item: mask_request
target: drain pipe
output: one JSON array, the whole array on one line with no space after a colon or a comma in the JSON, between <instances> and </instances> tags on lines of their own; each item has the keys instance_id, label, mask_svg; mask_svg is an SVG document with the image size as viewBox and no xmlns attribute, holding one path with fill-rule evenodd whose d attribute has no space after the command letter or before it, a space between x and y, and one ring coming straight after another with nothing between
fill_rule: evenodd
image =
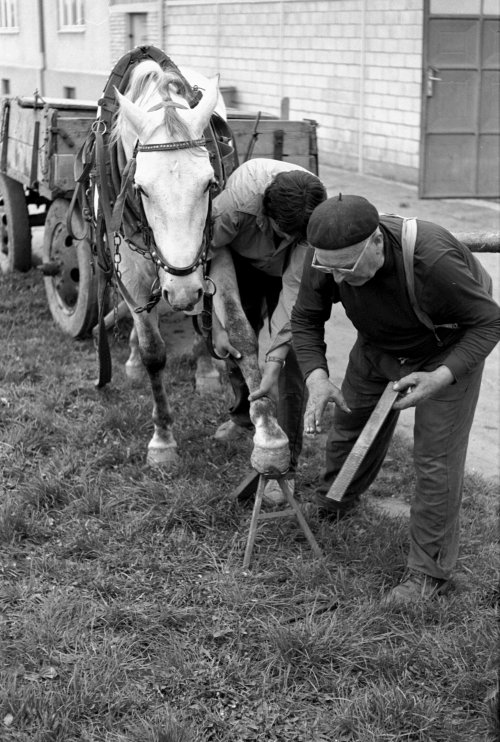
<instances>
[{"instance_id":1,"label":"drain pipe","mask_svg":"<svg viewBox=\"0 0 500 742\"><path fill-rule=\"evenodd\" d=\"M279 84L279 93L278 98L281 102L283 101L284 83L284 75L283 71L284 59L283 60L284 52L284 15L283 0L280 0L279 5Z\"/></svg>"},{"instance_id":2,"label":"drain pipe","mask_svg":"<svg viewBox=\"0 0 500 742\"><path fill-rule=\"evenodd\" d=\"M158 14L159 36L159 43L158 45L161 50L163 50L164 38L164 23L165 19L164 6L164 0L158 0Z\"/></svg>"},{"instance_id":3,"label":"drain pipe","mask_svg":"<svg viewBox=\"0 0 500 742\"><path fill-rule=\"evenodd\" d=\"M45 82L46 60L45 32L43 0L38 0L39 39L40 63L38 70L38 91L42 98L45 94Z\"/></svg>"},{"instance_id":4,"label":"drain pipe","mask_svg":"<svg viewBox=\"0 0 500 742\"><path fill-rule=\"evenodd\" d=\"M360 83L359 106L358 137L358 171L361 175L364 171L363 142L364 138L365 110L365 103L364 99L365 93L366 54L366 10L367 0L363 0L361 22L361 47L360 70Z\"/></svg>"}]
</instances>

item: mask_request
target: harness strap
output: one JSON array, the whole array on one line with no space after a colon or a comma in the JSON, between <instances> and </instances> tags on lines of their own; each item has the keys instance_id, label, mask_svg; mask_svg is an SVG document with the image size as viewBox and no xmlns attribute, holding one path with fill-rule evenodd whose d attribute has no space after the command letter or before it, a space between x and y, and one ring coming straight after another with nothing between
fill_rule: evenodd
<instances>
[{"instance_id":1,"label":"harness strap","mask_svg":"<svg viewBox=\"0 0 500 742\"><path fill-rule=\"evenodd\" d=\"M90 206L85 195L85 186L87 185L91 171L94 165L93 148L93 132L86 139L80 148L75 158L74 168L75 170L75 186L70 203L66 218L66 229L69 236L73 239L79 240L84 239L85 235L79 237L73 233L72 220L74 211L78 202L82 201L79 212L84 213L84 204L87 211L90 215ZM82 167L80 174L76 177L76 170L80 164Z\"/></svg>"},{"instance_id":2,"label":"harness strap","mask_svg":"<svg viewBox=\"0 0 500 742\"><path fill-rule=\"evenodd\" d=\"M134 178L136 167L136 160L133 156L128 162L123 172L121 189L116 199L112 214L111 223L111 229L114 233L119 231L123 221L123 215L128 192L131 184Z\"/></svg>"},{"instance_id":3,"label":"harness strap","mask_svg":"<svg viewBox=\"0 0 500 742\"><path fill-rule=\"evenodd\" d=\"M414 218L403 218L402 231L402 252L408 293L411 305L414 312L421 323L433 332L439 347L443 344L436 331L438 328L457 329L459 325L455 323L435 325L429 315L422 310L418 304L415 292L414 267L414 252L417 234L417 220Z\"/></svg>"},{"instance_id":4,"label":"harness strap","mask_svg":"<svg viewBox=\"0 0 500 742\"><path fill-rule=\"evenodd\" d=\"M97 385L99 389L111 381L112 373L112 364L108 338L104 320L107 291L108 287L111 283L113 268L111 249L113 242L113 237L110 231L111 215L111 207L107 179L105 150L101 131L97 130L95 134L95 143L97 176L100 187L99 212L97 216L96 241L96 247L98 255L99 268L98 279L98 337L99 375Z\"/></svg>"},{"instance_id":5,"label":"harness strap","mask_svg":"<svg viewBox=\"0 0 500 742\"><path fill-rule=\"evenodd\" d=\"M207 138L198 138L200 139L174 142L169 143L147 144L138 144L137 150L142 152L163 151L169 151L192 148L207 146Z\"/></svg>"}]
</instances>

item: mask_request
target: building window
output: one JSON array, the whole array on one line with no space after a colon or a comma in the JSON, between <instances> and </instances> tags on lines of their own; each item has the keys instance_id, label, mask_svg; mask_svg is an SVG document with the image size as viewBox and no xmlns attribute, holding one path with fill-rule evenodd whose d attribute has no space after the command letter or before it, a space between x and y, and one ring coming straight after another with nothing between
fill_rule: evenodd
<instances>
[{"instance_id":1,"label":"building window","mask_svg":"<svg viewBox=\"0 0 500 742\"><path fill-rule=\"evenodd\" d=\"M17 0L0 0L0 29L18 29L18 7Z\"/></svg>"},{"instance_id":2,"label":"building window","mask_svg":"<svg viewBox=\"0 0 500 742\"><path fill-rule=\"evenodd\" d=\"M64 89L64 98L69 99L75 99L76 97L76 88L73 87L69 87L65 86Z\"/></svg>"},{"instance_id":3,"label":"building window","mask_svg":"<svg viewBox=\"0 0 500 742\"><path fill-rule=\"evenodd\" d=\"M84 25L84 0L59 0L59 26L60 30L76 29L80 30Z\"/></svg>"},{"instance_id":4,"label":"building window","mask_svg":"<svg viewBox=\"0 0 500 742\"><path fill-rule=\"evenodd\" d=\"M5 78L1 80L1 87L2 95L10 95L10 80Z\"/></svg>"}]
</instances>

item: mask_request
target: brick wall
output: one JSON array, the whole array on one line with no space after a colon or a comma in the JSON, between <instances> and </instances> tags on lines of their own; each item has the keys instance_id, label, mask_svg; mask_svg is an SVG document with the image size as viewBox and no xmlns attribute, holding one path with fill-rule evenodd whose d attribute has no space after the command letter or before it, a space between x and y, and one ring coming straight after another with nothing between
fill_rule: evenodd
<instances>
[{"instance_id":1,"label":"brick wall","mask_svg":"<svg viewBox=\"0 0 500 742\"><path fill-rule=\"evenodd\" d=\"M192 66L208 74L221 72L221 85L237 87L239 105L241 109L279 114L281 98L290 98L290 118L314 118L319 124L320 162L414 183L418 181L420 130L423 0L199 0L165 0L165 27L163 31L163 48L177 63Z\"/></svg>"}]
</instances>

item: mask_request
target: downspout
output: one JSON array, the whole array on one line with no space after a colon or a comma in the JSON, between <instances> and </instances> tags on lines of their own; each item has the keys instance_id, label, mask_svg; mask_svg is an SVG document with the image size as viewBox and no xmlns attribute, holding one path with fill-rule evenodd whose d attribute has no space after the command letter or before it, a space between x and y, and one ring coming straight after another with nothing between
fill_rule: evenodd
<instances>
[{"instance_id":1,"label":"downspout","mask_svg":"<svg viewBox=\"0 0 500 742\"><path fill-rule=\"evenodd\" d=\"M278 98L280 102L280 106L283 99L283 93L284 89L283 76L284 34L284 15L283 0L280 0L279 7L279 94Z\"/></svg>"},{"instance_id":2,"label":"downspout","mask_svg":"<svg viewBox=\"0 0 500 742\"><path fill-rule=\"evenodd\" d=\"M164 36L164 23L165 19L164 6L164 0L158 0L158 14L159 36L159 43L158 45L161 50L163 50Z\"/></svg>"},{"instance_id":3,"label":"downspout","mask_svg":"<svg viewBox=\"0 0 500 742\"><path fill-rule=\"evenodd\" d=\"M358 172L362 174L364 171L363 144L364 136L365 112L365 106L364 102L365 90L366 54L366 8L367 0L363 0L362 6L361 27L361 44L360 67L360 83L359 106L358 137Z\"/></svg>"},{"instance_id":4,"label":"downspout","mask_svg":"<svg viewBox=\"0 0 500 742\"><path fill-rule=\"evenodd\" d=\"M221 71L221 58L220 54L221 34L221 30L220 25L221 21L220 12L219 0L216 1L215 13L216 17L215 21L216 25L216 63L215 68L218 73L222 72Z\"/></svg>"},{"instance_id":5,"label":"downspout","mask_svg":"<svg viewBox=\"0 0 500 742\"><path fill-rule=\"evenodd\" d=\"M39 31L40 65L38 71L38 91L41 96L45 96L45 82L46 60L45 33L43 0L38 0Z\"/></svg>"}]
</instances>

